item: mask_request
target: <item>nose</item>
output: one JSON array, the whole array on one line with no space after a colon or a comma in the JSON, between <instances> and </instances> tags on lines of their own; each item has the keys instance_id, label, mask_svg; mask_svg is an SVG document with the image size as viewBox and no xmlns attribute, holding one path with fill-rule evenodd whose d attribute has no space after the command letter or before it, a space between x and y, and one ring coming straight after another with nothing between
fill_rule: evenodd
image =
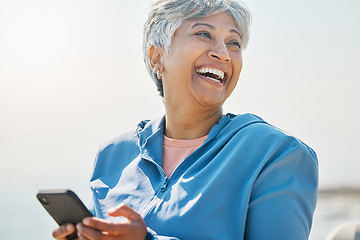
<instances>
[{"instance_id":1,"label":"nose","mask_svg":"<svg viewBox=\"0 0 360 240\"><path fill-rule=\"evenodd\" d=\"M213 58L214 58L221 61L230 62L230 57L225 43L220 41L214 44L214 45L208 53L208 57Z\"/></svg>"}]
</instances>

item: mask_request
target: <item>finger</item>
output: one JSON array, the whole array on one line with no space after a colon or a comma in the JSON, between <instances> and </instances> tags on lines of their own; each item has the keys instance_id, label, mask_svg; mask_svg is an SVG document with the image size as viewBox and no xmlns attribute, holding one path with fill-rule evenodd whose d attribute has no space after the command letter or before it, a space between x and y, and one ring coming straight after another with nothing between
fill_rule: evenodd
<instances>
[{"instance_id":1,"label":"finger","mask_svg":"<svg viewBox=\"0 0 360 240\"><path fill-rule=\"evenodd\" d=\"M71 224L66 224L64 225L63 225L54 230L52 234L55 239L60 240L67 240L67 236L75 231L75 226Z\"/></svg>"},{"instance_id":2,"label":"finger","mask_svg":"<svg viewBox=\"0 0 360 240\"><path fill-rule=\"evenodd\" d=\"M76 230L77 228L79 240L86 240L99 239L103 239L102 237L104 236L100 231L86 226L80 223L76 225Z\"/></svg>"},{"instance_id":3,"label":"finger","mask_svg":"<svg viewBox=\"0 0 360 240\"><path fill-rule=\"evenodd\" d=\"M113 217L117 217L122 216L130 220L134 220L137 221L141 219L142 221L142 217L134 210L129 206L123 203L122 203L117 206L117 207L112 209L108 211L108 215Z\"/></svg>"},{"instance_id":4,"label":"finger","mask_svg":"<svg viewBox=\"0 0 360 240\"><path fill-rule=\"evenodd\" d=\"M105 232L111 235L116 235L123 234L127 233L129 228L129 224L128 222L124 223L119 223L111 222L107 220L94 217L89 217L91 218L86 218L83 220L83 224L79 225L76 226L81 228L81 231L84 231L84 235L88 237L88 236L82 228L87 227L87 228L95 230L100 233Z\"/></svg>"},{"instance_id":5,"label":"finger","mask_svg":"<svg viewBox=\"0 0 360 240\"><path fill-rule=\"evenodd\" d=\"M111 236L120 236L127 237L127 239L145 239L147 231L145 223L139 214L139 219L130 221L130 220L124 223L113 222L106 220L94 217L86 218L83 220L83 224L79 225L79 230L81 234L82 234L90 240L97 239L107 239Z\"/></svg>"},{"instance_id":6,"label":"finger","mask_svg":"<svg viewBox=\"0 0 360 240\"><path fill-rule=\"evenodd\" d=\"M78 234L78 240L91 240L87 238L83 235L79 233Z\"/></svg>"}]
</instances>

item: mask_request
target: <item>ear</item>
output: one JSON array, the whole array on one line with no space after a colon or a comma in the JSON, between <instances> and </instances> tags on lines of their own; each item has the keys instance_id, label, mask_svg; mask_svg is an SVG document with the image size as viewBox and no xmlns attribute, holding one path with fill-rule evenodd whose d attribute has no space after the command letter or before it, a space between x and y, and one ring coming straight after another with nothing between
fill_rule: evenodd
<instances>
[{"instance_id":1,"label":"ear","mask_svg":"<svg viewBox=\"0 0 360 240\"><path fill-rule=\"evenodd\" d=\"M155 73L158 71L160 71L161 74L163 70L162 61L162 57L164 49L160 47L151 46L150 50L149 51L149 58L151 67Z\"/></svg>"}]
</instances>

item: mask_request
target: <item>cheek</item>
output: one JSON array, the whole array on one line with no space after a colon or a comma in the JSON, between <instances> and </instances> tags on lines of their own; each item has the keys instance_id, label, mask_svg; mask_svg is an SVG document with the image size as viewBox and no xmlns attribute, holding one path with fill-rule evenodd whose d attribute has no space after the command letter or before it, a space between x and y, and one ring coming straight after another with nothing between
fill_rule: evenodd
<instances>
[{"instance_id":1,"label":"cheek","mask_svg":"<svg viewBox=\"0 0 360 240\"><path fill-rule=\"evenodd\" d=\"M174 77L179 76L184 76L184 75L192 73L193 70L197 59L198 59L199 55L199 51L197 49L191 48L188 46L183 48L182 47L180 51L173 51L171 54L171 59L167 59L170 61L164 63L164 64Z\"/></svg>"},{"instance_id":2,"label":"cheek","mask_svg":"<svg viewBox=\"0 0 360 240\"><path fill-rule=\"evenodd\" d=\"M233 65L233 73L232 80L230 84L232 85L230 87L229 85L231 91L235 88L239 80L240 75L242 68L243 63L242 61L242 57L240 56L235 56L237 57L232 59Z\"/></svg>"},{"instance_id":3,"label":"cheek","mask_svg":"<svg viewBox=\"0 0 360 240\"><path fill-rule=\"evenodd\" d=\"M234 58L233 59L234 72L236 75L240 75L240 73L242 69L243 63L241 54L240 56L237 56Z\"/></svg>"}]
</instances>

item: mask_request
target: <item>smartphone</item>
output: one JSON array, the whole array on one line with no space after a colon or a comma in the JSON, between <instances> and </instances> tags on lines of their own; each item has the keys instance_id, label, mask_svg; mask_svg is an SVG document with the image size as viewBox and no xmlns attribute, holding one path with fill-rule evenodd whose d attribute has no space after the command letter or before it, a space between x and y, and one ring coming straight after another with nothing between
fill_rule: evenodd
<instances>
[{"instance_id":1,"label":"smartphone","mask_svg":"<svg viewBox=\"0 0 360 240\"><path fill-rule=\"evenodd\" d=\"M54 189L55 190L40 190L37 194L37 198L46 210L52 217L56 221L58 225L62 225L67 223L71 223L75 225L80 222L81 222L83 218L93 216L91 213L73 191L66 189L63 190L59 189L58 190ZM76 231L67 237L70 240L77 239L77 234Z\"/></svg>"}]
</instances>

